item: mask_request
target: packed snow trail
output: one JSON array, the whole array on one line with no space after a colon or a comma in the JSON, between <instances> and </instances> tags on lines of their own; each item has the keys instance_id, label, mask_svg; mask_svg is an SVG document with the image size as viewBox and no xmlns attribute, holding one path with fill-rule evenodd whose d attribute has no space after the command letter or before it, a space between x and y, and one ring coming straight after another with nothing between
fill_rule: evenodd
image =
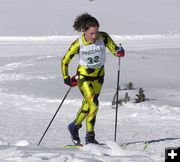
<instances>
[{"instance_id":1,"label":"packed snow trail","mask_svg":"<svg viewBox=\"0 0 180 162\"><path fill-rule=\"evenodd\" d=\"M142 162L146 161L153 162L153 161L149 156L148 154L143 151L126 151L121 149L118 144L110 141L106 142L106 146L95 145L93 144L86 145L82 147L79 149L71 149L67 148L67 149L59 147L55 147L51 148L49 147L27 146L23 146L23 145L28 143L27 141L19 141L19 143L13 146L8 145L2 146L0 146L0 160L12 162L34 162L38 161L39 162L43 161L64 162L113 162L117 161L136 162ZM22 145L21 147L20 144L22 144Z\"/></svg>"}]
</instances>

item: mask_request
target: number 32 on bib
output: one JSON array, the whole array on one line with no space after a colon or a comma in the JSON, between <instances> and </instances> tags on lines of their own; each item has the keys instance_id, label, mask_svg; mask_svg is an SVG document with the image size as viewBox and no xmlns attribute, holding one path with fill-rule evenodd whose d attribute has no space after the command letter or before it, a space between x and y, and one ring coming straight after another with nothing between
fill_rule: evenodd
<instances>
[{"instance_id":1,"label":"number 32 on bib","mask_svg":"<svg viewBox=\"0 0 180 162\"><path fill-rule=\"evenodd\" d=\"M106 48L102 39L98 40L94 43L86 46L83 44L81 38L80 40L80 57L79 64L85 66L89 68L96 68L100 67L104 65L106 59L106 55L105 48Z\"/></svg>"}]
</instances>

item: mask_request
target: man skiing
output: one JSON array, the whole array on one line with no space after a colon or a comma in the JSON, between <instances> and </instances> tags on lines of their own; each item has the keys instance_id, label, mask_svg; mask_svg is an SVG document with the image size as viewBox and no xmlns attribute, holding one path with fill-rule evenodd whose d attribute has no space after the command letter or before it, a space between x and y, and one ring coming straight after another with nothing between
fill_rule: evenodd
<instances>
[{"instance_id":1,"label":"man skiing","mask_svg":"<svg viewBox=\"0 0 180 162\"><path fill-rule=\"evenodd\" d=\"M94 128L96 119L96 115L98 110L99 104L98 98L104 81L104 66L106 59L106 46L112 54L119 57L123 57L125 53L122 46L117 46L108 34L104 32L99 31L99 23L95 17L93 17L87 13L83 13L85 14L80 15L75 19L73 27L77 31L82 33L81 37L77 38L71 45L63 58L61 63L61 67L64 83L69 86L73 86L76 81L78 85L79 89L83 96L82 105L78 112L74 121L68 125L68 129L71 135L72 140L75 145L79 145L81 143L78 130L82 127L82 123L86 118L86 133L85 140L86 144L91 144L89 143L98 144L100 143L95 139L95 133ZM77 72L78 79L72 78L69 75L68 70L68 66L71 60L77 53L79 56L79 62Z\"/></svg>"}]
</instances>

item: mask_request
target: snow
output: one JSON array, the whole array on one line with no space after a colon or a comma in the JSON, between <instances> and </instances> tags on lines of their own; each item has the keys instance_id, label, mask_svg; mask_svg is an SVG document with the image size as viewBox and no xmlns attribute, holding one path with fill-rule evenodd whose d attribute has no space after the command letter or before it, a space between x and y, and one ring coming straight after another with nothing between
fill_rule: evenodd
<instances>
[{"instance_id":1,"label":"snow","mask_svg":"<svg viewBox=\"0 0 180 162\"><path fill-rule=\"evenodd\" d=\"M179 124L180 120L180 77L179 72L180 64L180 35L179 6L180 0L148 0L150 1L141 0L132 3L132 0L103 0L103 8L101 0L96 0L92 1L86 0L71 0L65 1L51 0L41 0L37 1L33 0L26 2L22 0L4 1L0 0L1 4L0 24L1 28L0 33L0 149L0 162L120 162L164 162L165 158L165 147L180 147L180 128ZM40 146L37 145L39 141L67 91L68 87L64 85L61 73L60 64L61 59L71 43L79 36L77 32L73 31L72 24L76 15L84 12L88 12L97 17L100 23L100 29L109 33L113 39L117 44L121 43L126 51L125 57L121 59L120 83L122 89L126 83L133 82L135 89L131 90L121 90L119 96L122 99L127 91L130 98L130 102L119 105L118 114L117 141L114 143L114 127L115 109L112 108L112 100L116 90L117 78L118 59L107 52L107 61L105 67L105 80L99 100L100 104L95 127L97 140L106 145L86 145L78 149L63 148L66 145L72 144L67 126L75 117L76 113L81 105L82 99L81 94L77 88L72 88L56 117L44 138ZM138 104L133 102L141 86L145 91L146 101ZM70 65L70 75L74 75L76 71L78 61L78 57L74 57ZM80 136L83 144L85 135L85 122L80 130Z\"/></svg>"},{"instance_id":2,"label":"snow","mask_svg":"<svg viewBox=\"0 0 180 162\"><path fill-rule=\"evenodd\" d=\"M70 162L94 162L107 161L112 162L121 160L126 161L131 161L133 160L134 162L138 161L142 162L145 160L153 161L149 158L147 154L142 152L143 151L133 151L129 152L121 149L116 143L110 141L106 143L106 146L100 146L92 144L87 145L79 149L75 149L55 148L48 148L40 147L38 148L37 146L31 147L18 146L4 147L0 146L0 160L9 161L16 161L20 162L24 161L24 160L28 162L37 161L44 161L63 162L67 161Z\"/></svg>"},{"instance_id":3,"label":"snow","mask_svg":"<svg viewBox=\"0 0 180 162\"><path fill-rule=\"evenodd\" d=\"M98 162L130 161L139 162L151 161L160 162L164 161L164 154L165 147L174 147L180 145L180 140L179 136L180 132L179 126L180 104L180 89L179 85L180 79L178 70L180 61L179 52L180 36L176 34L159 35L136 35L112 36L116 43L121 42L126 50L126 56L121 59L121 66L120 81L122 88L126 82L132 81L135 86L135 90L121 90L120 95L121 99L127 91L132 102L119 106L118 121L117 141L113 143L114 135L114 125L115 109L111 108L112 99L116 89L117 67L117 58L109 54L107 56L105 81L100 98L100 107L97 118L96 128L96 138L107 145L100 146L96 145L88 145L78 149L66 149L62 146L72 143L67 128L67 124L73 120L78 109L81 105L82 97L77 87L72 89L39 147L37 144L68 89L63 82L60 70L60 60L70 44L76 37L57 36L45 37L22 37L0 37L0 50L2 51L0 57L0 117L0 161L15 161L19 162L24 161L30 162L41 161L65 162L66 161L74 162L79 161L87 162L91 161ZM137 104L133 102L141 86L145 91L147 101ZM74 75L78 58L79 57L75 57L70 65L70 74ZM79 133L84 144L85 126L85 124ZM148 142L147 148L145 150L145 142Z\"/></svg>"},{"instance_id":4,"label":"snow","mask_svg":"<svg viewBox=\"0 0 180 162\"><path fill-rule=\"evenodd\" d=\"M18 141L15 145L16 146L28 146L29 144L29 142L25 140L20 140L22 141Z\"/></svg>"}]
</instances>

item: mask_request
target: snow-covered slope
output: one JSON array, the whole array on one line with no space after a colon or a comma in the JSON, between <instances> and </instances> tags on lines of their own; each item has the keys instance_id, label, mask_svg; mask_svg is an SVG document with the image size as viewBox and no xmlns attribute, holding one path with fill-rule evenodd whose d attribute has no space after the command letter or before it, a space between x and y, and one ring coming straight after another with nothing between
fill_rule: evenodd
<instances>
[{"instance_id":1,"label":"snow-covered slope","mask_svg":"<svg viewBox=\"0 0 180 162\"><path fill-rule=\"evenodd\" d=\"M117 73L117 58L109 54L107 58L105 82L103 88L100 98L100 107L97 118L96 131L96 138L101 142L105 142L107 146L100 146L88 145L80 149L64 149L63 146L71 143L70 137L67 128L67 124L73 120L77 111L81 104L82 96L77 88L73 88L65 101L51 127L42 142L41 146L36 146L65 94L68 89L63 82L60 70L60 60L70 44L77 36L72 36L68 37L62 36L40 37L1 37L0 40L0 128L0 161L3 162L9 161L14 162L28 161L27 162L45 161L54 162L64 161L75 162L98 162L125 161L144 162L149 161L164 162L164 147L180 146L180 129L179 125L180 105L180 77L178 72L180 59L179 53L180 51L180 35L136 35L112 36L117 43L122 43L126 50L126 56L121 59L121 72L120 81L122 88L125 83L132 81L136 89L131 91L121 90L120 95L121 99L127 91L132 101L119 107L118 121L117 142L112 142L114 138L114 124L115 110L111 108L112 99L115 93ZM141 86L145 91L147 101L143 103L137 104L133 103L136 94ZM77 66L78 57L75 57L70 65L70 74L73 75ZM80 136L84 144L85 127L80 130ZM144 142L150 143L144 150Z\"/></svg>"}]
</instances>

